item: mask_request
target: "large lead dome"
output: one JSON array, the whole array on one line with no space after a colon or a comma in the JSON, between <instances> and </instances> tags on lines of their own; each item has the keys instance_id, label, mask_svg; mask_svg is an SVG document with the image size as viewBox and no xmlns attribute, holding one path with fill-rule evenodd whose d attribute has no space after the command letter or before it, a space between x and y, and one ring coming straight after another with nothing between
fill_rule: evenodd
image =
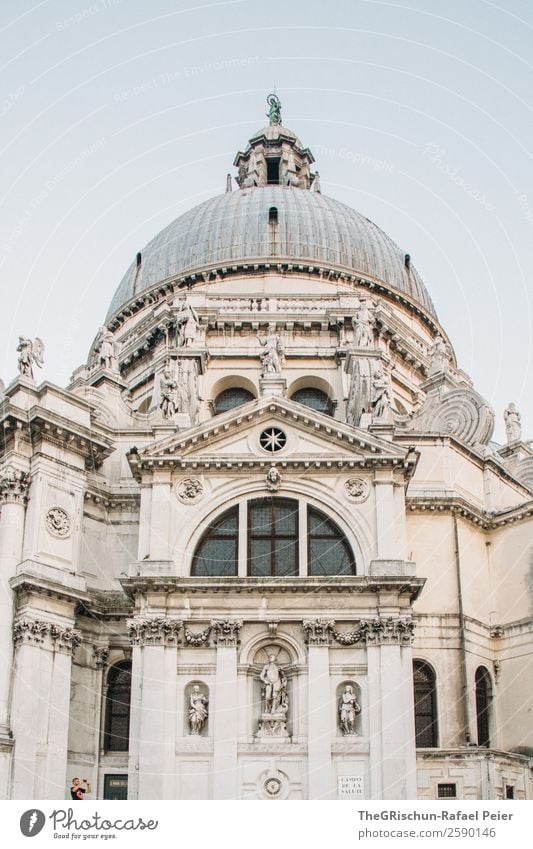
<instances>
[{"instance_id":1,"label":"large lead dome","mask_svg":"<svg viewBox=\"0 0 533 849\"><path fill-rule=\"evenodd\" d=\"M129 301L165 281L230 264L299 263L343 270L374 282L393 294L407 297L435 317L435 309L423 282L406 255L380 228L355 210L320 193L318 174L310 172L314 158L309 149L304 147L295 134L282 125L279 100L270 96L270 125L252 135L245 151L238 153L234 163L238 170L238 190L232 192L230 176L226 193L206 201L176 219L151 240L127 271L114 296L108 314L108 320Z\"/></svg>"},{"instance_id":2,"label":"large lead dome","mask_svg":"<svg viewBox=\"0 0 533 849\"><path fill-rule=\"evenodd\" d=\"M430 297L420 277L412 265L407 268L404 253L380 228L349 206L314 191L303 191L297 188L267 185L229 192L204 202L176 219L158 234L143 250L141 264L132 263L116 291L109 310L108 319L132 298L167 279L207 267L244 259L252 261L309 261L347 269L402 293L419 304L435 317L435 310ZM273 238L269 217L277 216L277 238Z\"/></svg>"}]
</instances>

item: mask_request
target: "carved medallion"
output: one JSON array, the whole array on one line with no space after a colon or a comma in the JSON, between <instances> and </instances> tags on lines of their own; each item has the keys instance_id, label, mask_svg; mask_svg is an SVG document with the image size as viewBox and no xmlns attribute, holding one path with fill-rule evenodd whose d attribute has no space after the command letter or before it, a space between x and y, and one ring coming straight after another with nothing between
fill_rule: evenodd
<instances>
[{"instance_id":1,"label":"carved medallion","mask_svg":"<svg viewBox=\"0 0 533 849\"><path fill-rule=\"evenodd\" d=\"M46 530L52 535L61 538L65 538L71 535L72 529L72 522L70 516L63 508L57 507L52 507L47 512L45 520Z\"/></svg>"},{"instance_id":2,"label":"carved medallion","mask_svg":"<svg viewBox=\"0 0 533 849\"><path fill-rule=\"evenodd\" d=\"M279 770L271 770L264 771L260 776L258 782L259 793L263 798L272 800L279 799L286 799L289 793L289 781L287 775Z\"/></svg>"},{"instance_id":3,"label":"carved medallion","mask_svg":"<svg viewBox=\"0 0 533 849\"><path fill-rule=\"evenodd\" d=\"M370 490L369 484L367 480L362 478L350 478L345 483L345 491L348 498L353 501L361 502L366 500L369 494Z\"/></svg>"},{"instance_id":4,"label":"carved medallion","mask_svg":"<svg viewBox=\"0 0 533 849\"><path fill-rule=\"evenodd\" d=\"M204 487L202 482L198 478L189 477L179 480L175 487L175 491L178 498L182 503L191 504L198 502L202 497L204 493Z\"/></svg>"}]
</instances>

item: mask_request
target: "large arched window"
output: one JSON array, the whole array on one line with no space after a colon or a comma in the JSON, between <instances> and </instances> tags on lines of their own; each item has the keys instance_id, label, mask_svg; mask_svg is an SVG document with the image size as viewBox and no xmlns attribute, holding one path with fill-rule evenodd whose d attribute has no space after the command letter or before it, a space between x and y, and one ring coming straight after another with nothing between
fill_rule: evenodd
<instances>
[{"instance_id":1,"label":"large arched window","mask_svg":"<svg viewBox=\"0 0 533 849\"><path fill-rule=\"evenodd\" d=\"M105 751L111 751L124 752L128 751L129 745L130 706L131 696L131 661L123 661L114 665L109 671L106 698L104 747Z\"/></svg>"},{"instance_id":2,"label":"large arched window","mask_svg":"<svg viewBox=\"0 0 533 849\"><path fill-rule=\"evenodd\" d=\"M490 714L492 695L492 687L490 675L488 671L485 667L481 666L477 668L475 675L475 692L477 727L477 738L478 746L490 747Z\"/></svg>"},{"instance_id":3,"label":"large arched window","mask_svg":"<svg viewBox=\"0 0 533 849\"><path fill-rule=\"evenodd\" d=\"M317 576L350 575L355 575L355 565L351 549L346 539L336 524L322 513L314 508L308 507L308 574Z\"/></svg>"},{"instance_id":4,"label":"large arched window","mask_svg":"<svg viewBox=\"0 0 533 849\"><path fill-rule=\"evenodd\" d=\"M217 397L215 401L215 414L223 413L240 406L254 399L254 395L249 390L239 387L232 387L221 392Z\"/></svg>"},{"instance_id":5,"label":"large arched window","mask_svg":"<svg viewBox=\"0 0 533 849\"><path fill-rule=\"evenodd\" d=\"M198 544L193 558L191 572L192 576L248 576L257 577L310 575L323 576L356 575L356 568L352 549L343 533L334 521L317 509L297 499L269 497L254 499L225 511L212 522Z\"/></svg>"},{"instance_id":6,"label":"large arched window","mask_svg":"<svg viewBox=\"0 0 533 849\"><path fill-rule=\"evenodd\" d=\"M250 500L248 507L248 574L252 576L290 576L298 574L298 502L290 499L272 498Z\"/></svg>"},{"instance_id":7,"label":"large arched window","mask_svg":"<svg viewBox=\"0 0 533 849\"><path fill-rule=\"evenodd\" d=\"M319 389L314 387L305 387L298 390L292 394L291 399L307 407L328 415L332 415L333 411L333 406L326 393Z\"/></svg>"},{"instance_id":8,"label":"large arched window","mask_svg":"<svg viewBox=\"0 0 533 849\"><path fill-rule=\"evenodd\" d=\"M234 507L225 512L210 525L197 548L193 561L192 574L196 576L235 576L237 572L238 544L238 507Z\"/></svg>"},{"instance_id":9,"label":"large arched window","mask_svg":"<svg viewBox=\"0 0 533 849\"><path fill-rule=\"evenodd\" d=\"M430 666L422 661L414 661L413 666L416 748L429 748L437 746L437 722L435 673Z\"/></svg>"}]
</instances>

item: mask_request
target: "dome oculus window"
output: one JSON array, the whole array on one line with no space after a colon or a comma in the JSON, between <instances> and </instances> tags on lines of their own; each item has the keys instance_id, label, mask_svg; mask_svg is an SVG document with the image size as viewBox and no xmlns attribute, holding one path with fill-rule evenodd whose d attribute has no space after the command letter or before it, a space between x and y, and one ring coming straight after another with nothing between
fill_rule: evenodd
<instances>
[{"instance_id":1,"label":"dome oculus window","mask_svg":"<svg viewBox=\"0 0 533 849\"><path fill-rule=\"evenodd\" d=\"M291 400L324 414L329 415L333 415L333 406L326 393L319 389L312 387L306 387L296 391L291 397Z\"/></svg>"},{"instance_id":2,"label":"dome oculus window","mask_svg":"<svg viewBox=\"0 0 533 849\"><path fill-rule=\"evenodd\" d=\"M251 401L254 400L254 395L247 389L237 387L233 387L225 390L218 395L215 401L215 414L217 415L238 407Z\"/></svg>"},{"instance_id":3,"label":"dome oculus window","mask_svg":"<svg viewBox=\"0 0 533 849\"><path fill-rule=\"evenodd\" d=\"M356 575L356 565L351 546L341 530L333 520L315 508L296 499L266 497L243 502L224 512L211 523L198 544L193 560L191 572L192 576L219 576L286 577L311 575L319 577Z\"/></svg>"}]
</instances>

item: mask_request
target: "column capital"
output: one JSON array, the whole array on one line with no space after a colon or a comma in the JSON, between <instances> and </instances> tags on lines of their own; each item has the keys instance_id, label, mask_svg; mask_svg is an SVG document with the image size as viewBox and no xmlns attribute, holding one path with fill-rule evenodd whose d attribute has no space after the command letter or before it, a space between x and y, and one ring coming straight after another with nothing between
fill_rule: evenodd
<instances>
[{"instance_id":1,"label":"column capital","mask_svg":"<svg viewBox=\"0 0 533 849\"><path fill-rule=\"evenodd\" d=\"M367 645L394 645L409 646L413 644L415 623L412 619L405 619L390 617L384 619L378 618L368 623L368 628L366 632L366 641Z\"/></svg>"},{"instance_id":2,"label":"column capital","mask_svg":"<svg viewBox=\"0 0 533 849\"><path fill-rule=\"evenodd\" d=\"M325 646L329 645L330 639L330 633L335 625L335 621L323 618L319 618L314 620L303 620L302 625L306 633L306 641L308 646Z\"/></svg>"},{"instance_id":3,"label":"column capital","mask_svg":"<svg viewBox=\"0 0 533 849\"><path fill-rule=\"evenodd\" d=\"M82 635L80 631L69 626L65 627L39 619L32 620L23 618L17 620L13 626L13 640L16 647L22 644L39 646L45 649L64 652L72 655L74 651L82 642Z\"/></svg>"},{"instance_id":4,"label":"column capital","mask_svg":"<svg viewBox=\"0 0 533 849\"><path fill-rule=\"evenodd\" d=\"M239 636L240 630L243 624L242 620L226 620L211 620L210 627L214 634L214 641L216 646L238 646L240 641Z\"/></svg>"},{"instance_id":5,"label":"column capital","mask_svg":"<svg viewBox=\"0 0 533 849\"><path fill-rule=\"evenodd\" d=\"M109 654L109 647L105 646L101 646L93 645L93 656L95 663L95 667L98 669L104 668L107 662Z\"/></svg>"},{"instance_id":6,"label":"column capital","mask_svg":"<svg viewBox=\"0 0 533 849\"><path fill-rule=\"evenodd\" d=\"M179 642L179 633L183 624L181 620L169 617L137 617L127 621L127 627L130 643L134 646L162 645L169 646L176 646Z\"/></svg>"},{"instance_id":7,"label":"column capital","mask_svg":"<svg viewBox=\"0 0 533 849\"><path fill-rule=\"evenodd\" d=\"M18 503L25 506L27 502L30 481L30 477L29 473L21 471L10 464L6 464L0 470L0 504L9 503Z\"/></svg>"}]
</instances>

